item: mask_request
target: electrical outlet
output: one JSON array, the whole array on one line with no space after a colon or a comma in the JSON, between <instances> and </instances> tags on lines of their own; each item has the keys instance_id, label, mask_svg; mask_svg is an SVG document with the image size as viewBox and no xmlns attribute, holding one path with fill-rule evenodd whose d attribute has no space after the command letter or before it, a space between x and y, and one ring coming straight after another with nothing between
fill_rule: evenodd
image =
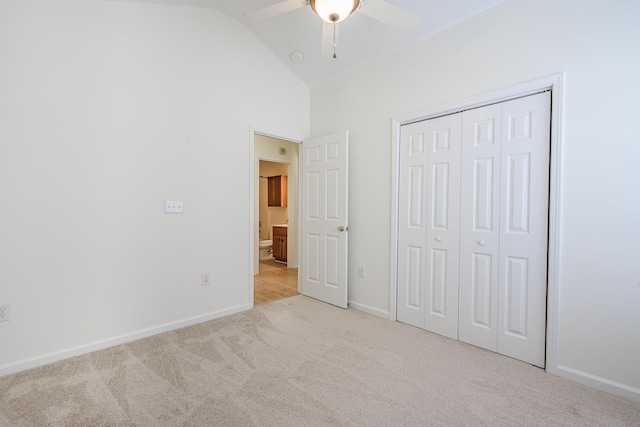
<instances>
[{"instance_id":1,"label":"electrical outlet","mask_svg":"<svg viewBox=\"0 0 640 427\"><path fill-rule=\"evenodd\" d=\"M210 279L210 273L201 273L201 286L208 286L211 284Z\"/></svg>"},{"instance_id":2,"label":"electrical outlet","mask_svg":"<svg viewBox=\"0 0 640 427\"><path fill-rule=\"evenodd\" d=\"M9 304L4 304L0 305L0 322L5 321L9 321L11 318L11 305Z\"/></svg>"},{"instance_id":3,"label":"electrical outlet","mask_svg":"<svg viewBox=\"0 0 640 427\"><path fill-rule=\"evenodd\" d=\"M360 278L364 278L365 276L365 271L364 267L359 267L358 270L358 275Z\"/></svg>"}]
</instances>

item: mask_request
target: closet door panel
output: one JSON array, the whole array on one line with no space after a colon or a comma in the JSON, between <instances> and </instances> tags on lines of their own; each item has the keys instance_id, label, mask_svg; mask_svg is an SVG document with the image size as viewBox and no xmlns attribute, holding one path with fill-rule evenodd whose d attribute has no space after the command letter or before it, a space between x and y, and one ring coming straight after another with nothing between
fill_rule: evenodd
<instances>
[{"instance_id":1,"label":"closet door panel","mask_svg":"<svg viewBox=\"0 0 640 427\"><path fill-rule=\"evenodd\" d=\"M472 255L471 278L471 285L470 289L471 293L471 307L469 307L471 314L470 316L472 325L476 327L491 330L492 328L492 322L494 317L492 311L493 306L492 301L493 291L493 257L491 254L485 254L475 253Z\"/></svg>"},{"instance_id":2,"label":"closet door panel","mask_svg":"<svg viewBox=\"0 0 640 427\"><path fill-rule=\"evenodd\" d=\"M398 244L398 281L397 320L417 327L424 328L426 283L427 225L426 217L427 205L427 172L428 126L426 121L401 127L399 198Z\"/></svg>"},{"instance_id":3,"label":"closet door panel","mask_svg":"<svg viewBox=\"0 0 640 427\"><path fill-rule=\"evenodd\" d=\"M459 340L493 351L497 350L499 233L499 224L501 139L501 105L493 105L463 112L462 143L460 243L459 330Z\"/></svg>"},{"instance_id":4,"label":"closet door panel","mask_svg":"<svg viewBox=\"0 0 640 427\"><path fill-rule=\"evenodd\" d=\"M458 339L458 290L459 268L459 228L460 192L461 114L457 114L428 120L428 153L426 166L429 176L427 183L427 239L426 246L428 255L427 262L427 283L425 329L454 339Z\"/></svg>"},{"instance_id":5,"label":"closet door panel","mask_svg":"<svg viewBox=\"0 0 640 427\"><path fill-rule=\"evenodd\" d=\"M547 92L503 103L503 130L501 199L499 303L498 336L498 352L544 368L545 347L547 268L548 216L549 160L550 150L550 93Z\"/></svg>"}]
</instances>

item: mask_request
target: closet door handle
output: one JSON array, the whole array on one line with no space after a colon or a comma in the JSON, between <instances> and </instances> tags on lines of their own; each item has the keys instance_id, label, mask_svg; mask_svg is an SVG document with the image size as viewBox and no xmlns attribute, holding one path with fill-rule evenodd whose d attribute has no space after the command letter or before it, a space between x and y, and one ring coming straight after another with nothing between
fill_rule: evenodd
<instances>
[{"instance_id":1,"label":"closet door handle","mask_svg":"<svg viewBox=\"0 0 640 427\"><path fill-rule=\"evenodd\" d=\"M480 246L485 246L486 242L483 240L479 240L478 243Z\"/></svg>"},{"instance_id":2,"label":"closet door handle","mask_svg":"<svg viewBox=\"0 0 640 427\"><path fill-rule=\"evenodd\" d=\"M438 236L434 239L438 242L441 242L442 241L442 237L441 236Z\"/></svg>"}]
</instances>

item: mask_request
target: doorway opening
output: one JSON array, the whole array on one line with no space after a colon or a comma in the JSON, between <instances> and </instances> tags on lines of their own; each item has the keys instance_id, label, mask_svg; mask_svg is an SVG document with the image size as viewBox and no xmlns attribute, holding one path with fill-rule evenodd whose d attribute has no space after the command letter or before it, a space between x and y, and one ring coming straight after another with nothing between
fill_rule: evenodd
<instances>
[{"instance_id":1,"label":"doorway opening","mask_svg":"<svg viewBox=\"0 0 640 427\"><path fill-rule=\"evenodd\" d=\"M253 135L252 154L252 199L253 211L251 229L251 264L253 268L250 297L254 306L293 296L298 294L298 204L299 196L298 183L299 143L292 141L257 133Z\"/></svg>"}]
</instances>

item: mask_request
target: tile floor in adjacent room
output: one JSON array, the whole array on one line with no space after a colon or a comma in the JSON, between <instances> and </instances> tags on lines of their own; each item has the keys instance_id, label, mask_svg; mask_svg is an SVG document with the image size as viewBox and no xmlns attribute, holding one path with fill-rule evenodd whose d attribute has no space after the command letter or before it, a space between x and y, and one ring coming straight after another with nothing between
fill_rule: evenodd
<instances>
[{"instance_id":1,"label":"tile floor in adjacent room","mask_svg":"<svg viewBox=\"0 0 640 427\"><path fill-rule=\"evenodd\" d=\"M271 259L259 262L259 274L254 276L254 306L256 306L270 302L298 295L298 268L287 268L285 264L279 263Z\"/></svg>"}]
</instances>

